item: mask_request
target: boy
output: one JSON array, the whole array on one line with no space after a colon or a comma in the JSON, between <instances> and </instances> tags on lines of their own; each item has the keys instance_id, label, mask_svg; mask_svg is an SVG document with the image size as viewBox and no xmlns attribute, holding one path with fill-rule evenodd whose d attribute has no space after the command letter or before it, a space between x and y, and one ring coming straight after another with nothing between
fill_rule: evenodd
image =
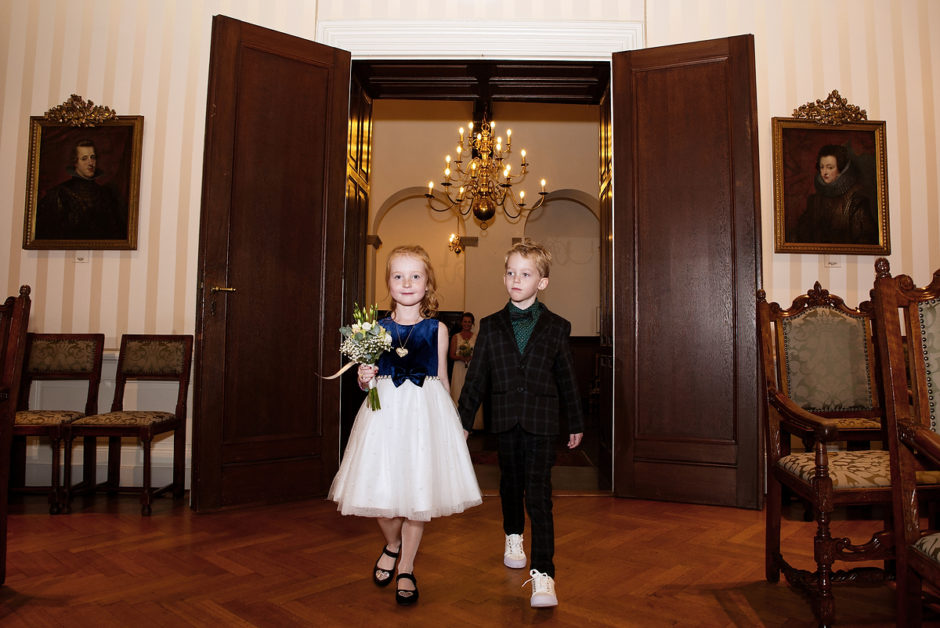
<instances>
[{"instance_id":1,"label":"boy","mask_svg":"<svg viewBox=\"0 0 940 628\"><path fill-rule=\"evenodd\" d=\"M567 445L569 449L577 447L582 439L582 416L569 343L570 323L549 310L537 300L538 293L548 286L551 255L544 247L529 240L524 240L511 248L506 256L504 282L510 299L506 307L482 320L474 353L459 400L458 409L464 429L469 431L485 390L489 392L492 412L491 429L497 436L500 473L500 490L505 538L504 565L513 568L525 568L526 558L523 550L524 504L532 528L530 573L532 585L531 607L557 606L554 579L554 541L551 490L551 469L555 459L555 448L562 414L567 418L570 433Z\"/></svg>"}]
</instances>

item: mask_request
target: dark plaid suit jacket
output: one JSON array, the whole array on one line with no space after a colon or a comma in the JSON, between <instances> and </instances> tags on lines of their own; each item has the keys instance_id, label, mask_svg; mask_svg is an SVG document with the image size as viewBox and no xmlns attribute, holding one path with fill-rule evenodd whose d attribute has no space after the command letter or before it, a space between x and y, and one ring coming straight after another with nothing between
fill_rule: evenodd
<instances>
[{"instance_id":1,"label":"dark plaid suit jacket","mask_svg":"<svg viewBox=\"0 0 940 628\"><path fill-rule=\"evenodd\" d=\"M485 393L489 390L491 405L490 421L493 433L510 430L518 423L527 432L539 435L555 435L560 432L560 416L566 416L570 433L583 433L583 421L569 340L571 326L567 320L551 312L544 306L524 352L520 353L514 335L507 302L504 309L482 319L478 337L458 405L463 428L469 430Z\"/></svg>"}]
</instances>

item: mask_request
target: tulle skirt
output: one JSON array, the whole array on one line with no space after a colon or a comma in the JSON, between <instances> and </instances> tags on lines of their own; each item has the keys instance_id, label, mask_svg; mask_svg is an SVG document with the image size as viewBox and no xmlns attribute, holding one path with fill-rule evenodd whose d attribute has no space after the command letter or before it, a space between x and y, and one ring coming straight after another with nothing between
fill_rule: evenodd
<instances>
[{"instance_id":1,"label":"tulle skirt","mask_svg":"<svg viewBox=\"0 0 940 628\"><path fill-rule=\"evenodd\" d=\"M454 403L438 378L427 378L421 388L407 380L397 388L389 377L381 377L376 381L382 409L373 412L363 403L354 422L341 464L329 492L329 498L337 503L341 514L371 517L405 517L412 520L427 521L434 517L452 515L483 502Z\"/></svg>"}]
</instances>

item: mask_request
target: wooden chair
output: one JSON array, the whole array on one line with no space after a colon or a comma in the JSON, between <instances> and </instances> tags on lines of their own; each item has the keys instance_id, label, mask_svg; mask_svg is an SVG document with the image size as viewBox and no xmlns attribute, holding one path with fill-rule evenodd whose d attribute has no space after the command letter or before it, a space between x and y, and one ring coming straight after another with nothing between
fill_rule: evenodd
<instances>
[{"instance_id":1,"label":"wooden chair","mask_svg":"<svg viewBox=\"0 0 940 628\"><path fill-rule=\"evenodd\" d=\"M921 626L923 614L923 583L927 582L935 588L940 587L940 532L928 529L926 514L919 509L925 502L922 482L940 475L940 376L940 270L935 271L931 283L924 288L916 288L911 278L905 275L891 278L888 260L880 257L876 262L874 297L877 339L882 359L881 367L885 384L887 434L890 452L892 482L895 488L893 501L897 562L897 626Z\"/></svg>"},{"instance_id":2,"label":"wooden chair","mask_svg":"<svg viewBox=\"0 0 940 628\"><path fill-rule=\"evenodd\" d=\"M0 307L0 585L5 581L6 542L10 456L15 410L20 387L30 307L30 287L26 284L20 288L19 296L8 298Z\"/></svg>"},{"instance_id":3,"label":"wooden chair","mask_svg":"<svg viewBox=\"0 0 940 628\"><path fill-rule=\"evenodd\" d=\"M857 309L847 308L842 299L825 291L817 281L811 291L797 298L787 310L767 301L764 291L757 292L758 325L765 397L765 426L768 470L766 516L765 567L767 581L777 582L782 571L789 584L808 594L819 624L830 625L835 615L832 584L855 582L882 583L890 574L876 567L858 567L845 571L833 571L834 561L888 561L893 558L890 513L891 486L887 451L866 449L831 451L832 446L843 441L863 443L884 438L873 348L869 303ZM817 530L814 540L815 572L792 567L782 555L780 537L783 492L784 487L811 506ZM885 526L862 544L853 544L851 539L831 536L832 514L838 506L883 504ZM791 452L791 439L795 436L807 446L809 451Z\"/></svg>"},{"instance_id":4,"label":"wooden chair","mask_svg":"<svg viewBox=\"0 0 940 628\"><path fill-rule=\"evenodd\" d=\"M52 451L51 478L48 488L50 514L57 514L60 510L62 499L60 488L60 450L63 434L63 426L84 416L97 414L104 339L104 334L46 334L28 333L26 341L26 355L13 431L14 443L13 450L14 466L20 477L13 484L15 490L23 491L34 490L38 487L25 487L23 480L25 461L26 436L48 437ZM53 381L58 380L74 380L87 382L84 410L53 410L29 408L30 387L34 381Z\"/></svg>"},{"instance_id":5,"label":"wooden chair","mask_svg":"<svg viewBox=\"0 0 940 628\"><path fill-rule=\"evenodd\" d=\"M123 335L117 365L114 399L110 412L81 418L66 426L65 499L68 508L76 487L71 485L71 443L75 437L109 437L107 481L97 486L86 486L83 490L105 490L112 493L121 490L140 491L142 515L151 515L153 498L168 490L177 498L182 497L185 487L185 449L187 398L190 378L193 341L192 335ZM128 380L149 381L175 381L178 385L178 393L174 412L148 410L124 411L124 396ZM173 430L173 477L171 483L155 490L151 484L151 448L154 437ZM120 487L120 463L121 441L122 437L137 437L143 449L143 474L142 487Z\"/></svg>"}]
</instances>

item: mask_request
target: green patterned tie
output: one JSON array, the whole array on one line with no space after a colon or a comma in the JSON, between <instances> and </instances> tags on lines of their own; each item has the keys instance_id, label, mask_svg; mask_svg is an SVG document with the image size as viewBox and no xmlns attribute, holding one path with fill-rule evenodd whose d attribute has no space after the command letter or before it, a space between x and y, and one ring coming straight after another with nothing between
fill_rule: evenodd
<instances>
[{"instance_id":1,"label":"green patterned tie","mask_svg":"<svg viewBox=\"0 0 940 628\"><path fill-rule=\"evenodd\" d=\"M528 308L523 310L510 303L509 310L515 339L520 352L524 352L525 348L540 315L541 311L541 305L537 300Z\"/></svg>"}]
</instances>

